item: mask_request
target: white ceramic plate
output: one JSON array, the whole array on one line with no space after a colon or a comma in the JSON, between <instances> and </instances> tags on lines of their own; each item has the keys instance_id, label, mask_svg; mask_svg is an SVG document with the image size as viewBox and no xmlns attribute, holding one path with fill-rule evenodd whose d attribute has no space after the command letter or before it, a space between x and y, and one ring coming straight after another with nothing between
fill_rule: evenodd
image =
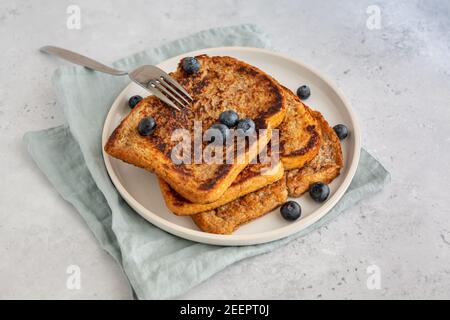
<instances>
[{"instance_id":1,"label":"white ceramic plate","mask_svg":"<svg viewBox=\"0 0 450 320\"><path fill-rule=\"evenodd\" d=\"M183 57L203 54L235 57L259 68L276 78L280 83L294 91L302 84L308 84L312 91L312 96L305 102L314 109L320 111L332 126L341 123L346 125L351 133L347 139L342 142L344 161L344 167L339 177L330 185L331 191L331 197L323 204L318 204L313 202L307 194L296 200L302 205L302 217L294 222L289 222L280 217L279 208L261 218L240 227L233 235L218 235L206 233L199 230L189 217L180 217L173 214L167 209L160 192L156 177L150 173L111 157L103 152L105 164L112 181L123 198L138 213L151 223L168 232L183 238L198 242L219 245L248 245L264 243L286 237L309 226L327 214L344 194L348 187L356 171L361 148L360 130L354 113L346 100L338 90L316 70L284 55L261 49L241 47L224 47L206 49L187 53L162 62L157 66L166 71L171 71L176 69L177 64ZM113 104L105 121L102 139L103 146L112 132L130 110L127 104L128 99L133 95L138 94L145 96L149 94L134 83L130 83L119 95Z\"/></svg>"}]
</instances>

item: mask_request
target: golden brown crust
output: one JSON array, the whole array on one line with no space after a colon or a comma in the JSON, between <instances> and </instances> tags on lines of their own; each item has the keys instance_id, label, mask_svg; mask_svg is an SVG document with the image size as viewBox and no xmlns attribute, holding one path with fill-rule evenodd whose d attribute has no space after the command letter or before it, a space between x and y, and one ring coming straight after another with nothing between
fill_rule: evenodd
<instances>
[{"instance_id":1,"label":"golden brown crust","mask_svg":"<svg viewBox=\"0 0 450 320\"><path fill-rule=\"evenodd\" d=\"M311 115L311 111L287 88L283 88L283 93L286 97L286 118L280 126L280 143L282 143L280 150L283 154L282 159L284 167L293 168L303 165L317 155L320 147L320 132L318 121ZM246 167L238 176L224 194L220 198L213 202L205 204L197 204L187 200L181 196L166 183L161 179L159 179L162 194L168 208L174 213L178 215L190 215L210 210L225 204L274 182L280 178L283 172L281 165L272 169L273 175L269 176L265 175L261 176L261 169L267 169L267 165L256 164L251 164Z\"/></svg>"},{"instance_id":2,"label":"golden brown crust","mask_svg":"<svg viewBox=\"0 0 450 320\"><path fill-rule=\"evenodd\" d=\"M308 163L304 167L300 169L291 170L287 172L287 186L290 197L298 197L307 191L312 184L317 182L330 183L338 176L343 165L343 159L340 141L333 129L329 125L322 115L318 112L314 111L313 114L320 124L320 126L322 133L322 143L318 155Z\"/></svg>"},{"instance_id":3,"label":"golden brown crust","mask_svg":"<svg viewBox=\"0 0 450 320\"><path fill-rule=\"evenodd\" d=\"M191 215L217 208L249 193L253 192L282 178L284 173L284 169L282 164L277 157L271 158L270 149L263 161L261 154L258 163L250 164L244 169L221 197L214 202L202 204L197 203L193 203L185 199L172 188L161 178L158 179L162 195L167 206L171 211L177 215Z\"/></svg>"},{"instance_id":4,"label":"golden brown crust","mask_svg":"<svg viewBox=\"0 0 450 320\"><path fill-rule=\"evenodd\" d=\"M269 76L260 70L243 62L230 57L210 57L204 55L197 57L201 64L200 73L188 76L180 67L171 75L194 97L194 102L189 108L176 111L166 106L154 96L147 97L136 106L114 131L105 146L105 151L110 155L129 163L156 173L181 195L190 201L196 203L208 203L217 200L227 189L246 166L270 140L270 129L278 127L285 117L286 102L281 87ZM201 121L203 133L217 120L220 113L229 109L237 110L241 118L248 117L254 119L257 129L268 129L265 135L260 135L257 142L252 144L245 152L244 162L229 164L185 164L177 165L171 161L171 151L178 141L171 141L172 133L177 129L188 129L192 136L195 119ZM141 137L137 131L137 125L142 118L150 115L155 118L157 125L155 132L149 137Z\"/></svg>"},{"instance_id":5,"label":"golden brown crust","mask_svg":"<svg viewBox=\"0 0 450 320\"><path fill-rule=\"evenodd\" d=\"M320 130L318 122L312 115L310 111L291 90L283 87L283 90L286 97L286 114L285 119L282 124L278 127L280 134L280 148L281 158L285 169L289 170L303 167L308 162L318 154L320 148L321 142Z\"/></svg>"},{"instance_id":6,"label":"golden brown crust","mask_svg":"<svg viewBox=\"0 0 450 320\"><path fill-rule=\"evenodd\" d=\"M230 234L243 224L247 223L264 215L284 203L287 199L286 179L284 178L257 191L253 192L220 207L216 209L201 213L192 216L193 220L202 231L217 234Z\"/></svg>"},{"instance_id":7,"label":"golden brown crust","mask_svg":"<svg viewBox=\"0 0 450 320\"><path fill-rule=\"evenodd\" d=\"M307 111L311 113L317 121L322 141L319 152L314 158L301 169L296 169L286 172L283 179L276 182L259 190L242 197L216 209L191 216L196 224L202 231L219 234L231 234L241 225L257 218L272 210L286 201L288 196L297 197L307 191L312 183L319 182L329 183L338 176L343 164L342 152L340 142L334 131L320 113L311 110L307 107L305 107Z\"/></svg>"}]
</instances>

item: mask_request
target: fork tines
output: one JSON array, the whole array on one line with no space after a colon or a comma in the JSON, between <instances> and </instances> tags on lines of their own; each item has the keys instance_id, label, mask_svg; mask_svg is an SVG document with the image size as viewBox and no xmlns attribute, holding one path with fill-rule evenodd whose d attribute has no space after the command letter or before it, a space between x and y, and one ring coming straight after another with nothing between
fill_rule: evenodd
<instances>
[{"instance_id":1,"label":"fork tines","mask_svg":"<svg viewBox=\"0 0 450 320\"><path fill-rule=\"evenodd\" d=\"M164 76L160 76L159 79L150 80L149 84L153 89L157 90L168 99L169 99L171 103L168 102L164 99L163 101L167 103L171 106L179 110L179 107L187 108L192 101L192 97L174 80L170 77L166 78Z\"/></svg>"},{"instance_id":2,"label":"fork tines","mask_svg":"<svg viewBox=\"0 0 450 320\"><path fill-rule=\"evenodd\" d=\"M180 108L187 108L193 99L188 93L176 80L159 68L151 65L145 65L135 69L129 73L130 78L138 84L152 92L157 97L165 103L179 111L180 111Z\"/></svg>"}]
</instances>

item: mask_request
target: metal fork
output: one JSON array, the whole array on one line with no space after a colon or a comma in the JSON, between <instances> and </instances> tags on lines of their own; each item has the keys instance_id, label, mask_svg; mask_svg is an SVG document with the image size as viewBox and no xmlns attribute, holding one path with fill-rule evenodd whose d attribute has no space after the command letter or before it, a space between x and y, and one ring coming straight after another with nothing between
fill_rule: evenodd
<instances>
[{"instance_id":1,"label":"metal fork","mask_svg":"<svg viewBox=\"0 0 450 320\"><path fill-rule=\"evenodd\" d=\"M52 46L45 46L39 49L41 51L61 58L71 62L85 67L89 69L98 71L118 76L128 75L130 79L145 89L149 90L153 94L168 105L180 111L180 107L187 108L193 99L181 85L174 79L162 70L152 65L143 65L129 72L114 69L80 54L64 49Z\"/></svg>"}]
</instances>

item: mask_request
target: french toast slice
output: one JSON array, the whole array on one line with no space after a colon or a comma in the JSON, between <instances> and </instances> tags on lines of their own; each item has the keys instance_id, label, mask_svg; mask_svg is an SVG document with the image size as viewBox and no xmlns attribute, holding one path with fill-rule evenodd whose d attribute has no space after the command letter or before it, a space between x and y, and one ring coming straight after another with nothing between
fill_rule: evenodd
<instances>
[{"instance_id":1,"label":"french toast slice","mask_svg":"<svg viewBox=\"0 0 450 320\"><path fill-rule=\"evenodd\" d=\"M258 157L258 162L254 164L249 164L238 176L231 185L220 198L213 202L203 204L190 202L181 196L162 179L158 178L159 183L162 195L167 206L171 211L177 215L192 215L198 213L203 212L217 208L223 205L272 183L282 178L284 173L284 168L278 156L272 158L272 153L270 145Z\"/></svg>"},{"instance_id":2,"label":"french toast slice","mask_svg":"<svg viewBox=\"0 0 450 320\"><path fill-rule=\"evenodd\" d=\"M299 197L308 190L311 184L318 182L331 183L339 174L343 164L342 152L340 142L334 131L329 125L320 112L314 111L305 106L306 110L311 113L318 122L319 128L321 135L321 145L318 154L302 168L286 171L282 179L252 193L248 194L225 205L215 209L197 214L191 216L196 225L203 231L211 233L224 234L230 234L236 230L239 226L262 216L285 202L288 197Z\"/></svg>"},{"instance_id":3,"label":"french toast slice","mask_svg":"<svg viewBox=\"0 0 450 320\"><path fill-rule=\"evenodd\" d=\"M145 98L136 106L113 132L104 148L108 154L123 161L156 173L184 198L194 203L210 203L221 197L251 159L255 158L260 150L266 146L271 136L271 129L279 126L284 119L286 106L286 100L281 88L273 78L257 68L231 57L211 57L203 55L196 57L201 65L199 72L189 75L184 72L180 62L176 71L169 74L181 84L194 99L193 103L187 108L177 111L163 104L160 100L153 96ZM221 112L234 108L241 118L250 118L254 120L257 129L268 129L236 156L244 161L229 163L206 163L193 158L196 152L192 152L192 163L175 164L171 157L172 150L179 142L171 139L173 133L178 129L186 129L194 138L194 121L201 121L202 132L206 131L212 124L216 123ZM137 127L141 119L151 115L157 123L156 129L151 136L145 137L138 134ZM201 148L202 152L207 145L203 143Z\"/></svg>"},{"instance_id":4,"label":"french toast slice","mask_svg":"<svg viewBox=\"0 0 450 320\"><path fill-rule=\"evenodd\" d=\"M319 123L316 118L312 115L310 111L292 91L283 87L283 90L286 97L286 114L285 119L279 127L280 153L284 168L288 170L304 167L303 166L318 154L320 148L321 142Z\"/></svg>"},{"instance_id":5,"label":"french toast slice","mask_svg":"<svg viewBox=\"0 0 450 320\"><path fill-rule=\"evenodd\" d=\"M309 109L305 106L291 90L283 87L283 94L286 98L286 115L283 122L278 128L280 130L279 143L279 152L284 168L300 167L317 155L320 147L320 130L318 122L311 114ZM160 188L164 199L169 209L177 215L190 215L213 209L232 201L274 182L280 178L283 173L280 163L275 167L271 168L272 175L264 175L256 174L262 170L267 170L267 165L259 163L257 164L250 164L245 168L222 196L215 201L207 204L201 204L193 203L185 199L181 196L162 179L159 179Z\"/></svg>"},{"instance_id":6,"label":"french toast slice","mask_svg":"<svg viewBox=\"0 0 450 320\"><path fill-rule=\"evenodd\" d=\"M217 234L231 234L240 226L264 215L284 203L287 199L286 179L283 178L271 184L215 209L197 214L191 216L194 222L202 231Z\"/></svg>"},{"instance_id":7,"label":"french toast slice","mask_svg":"<svg viewBox=\"0 0 450 320\"><path fill-rule=\"evenodd\" d=\"M343 165L343 159L341 145L339 139L334 131L320 113L314 110L312 114L319 121L322 134L322 141L318 155L305 165L303 168L291 170L287 172L287 187L290 197L299 197L308 190L313 183L320 182L328 184L330 183L338 176Z\"/></svg>"}]
</instances>

